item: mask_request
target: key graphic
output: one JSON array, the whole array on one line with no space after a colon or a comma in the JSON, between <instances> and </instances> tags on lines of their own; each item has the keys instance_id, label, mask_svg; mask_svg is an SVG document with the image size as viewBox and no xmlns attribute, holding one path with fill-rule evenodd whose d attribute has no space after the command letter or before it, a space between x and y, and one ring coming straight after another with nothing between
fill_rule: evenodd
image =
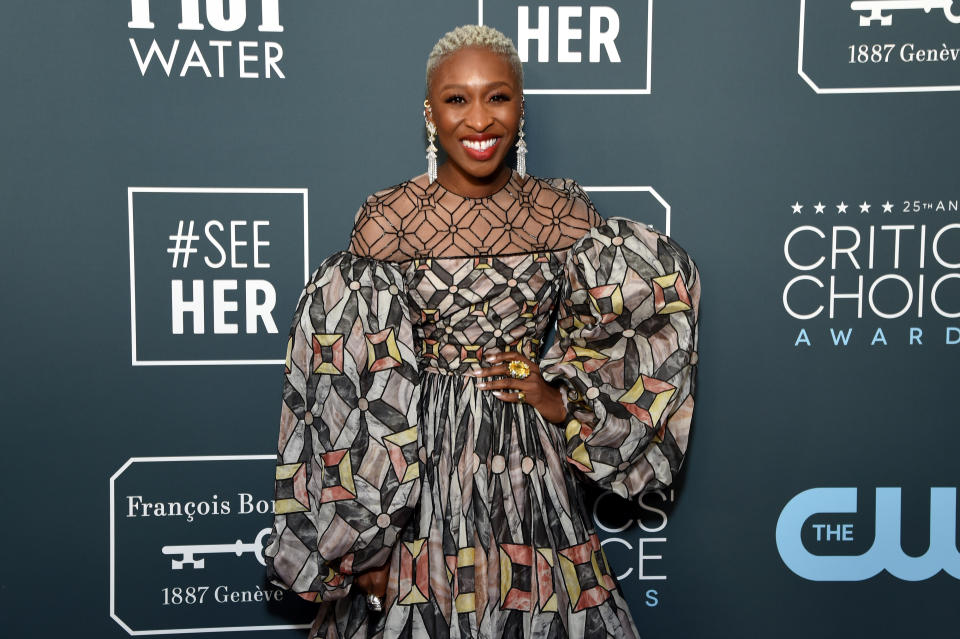
<instances>
[{"instance_id":1,"label":"key graphic","mask_svg":"<svg viewBox=\"0 0 960 639\"><path fill-rule=\"evenodd\" d=\"M957 0L854 0L850 5L852 11L870 11L869 15L861 15L859 21L860 26L868 26L875 21L882 26L888 26L892 24L893 16L889 12L899 10L922 10L927 13L934 9L942 9L946 19L955 24L960 23L960 14L952 13L952 5Z\"/></svg>"},{"instance_id":2,"label":"key graphic","mask_svg":"<svg viewBox=\"0 0 960 639\"><path fill-rule=\"evenodd\" d=\"M246 553L252 553L259 563L265 566L263 541L270 532L271 528L263 528L253 542L246 544L239 539L233 544L179 545L169 545L161 547L161 552L165 555L181 556L181 559L171 558L171 570L181 570L185 565L189 565L196 569L204 569L205 561L201 555L232 553L239 557Z\"/></svg>"}]
</instances>

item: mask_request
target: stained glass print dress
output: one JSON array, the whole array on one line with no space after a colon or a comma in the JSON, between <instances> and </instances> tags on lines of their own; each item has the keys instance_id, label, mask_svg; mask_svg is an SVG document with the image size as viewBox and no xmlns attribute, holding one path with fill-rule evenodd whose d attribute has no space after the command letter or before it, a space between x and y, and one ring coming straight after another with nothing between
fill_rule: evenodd
<instances>
[{"instance_id":1,"label":"stained glass print dress","mask_svg":"<svg viewBox=\"0 0 960 639\"><path fill-rule=\"evenodd\" d=\"M513 175L504 187L486 198L466 198L420 176L371 195L358 212L349 250L333 254L318 267L299 299L287 346L276 478L276 522L265 553L271 581L321 605L310 638L574 637L632 639L639 635L580 495L585 481L627 497L672 484L686 451L694 401L700 283L695 263L677 243L647 226L619 218L603 220L575 181ZM562 389L569 414L564 424L547 423L532 406L500 401L463 373L484 365L485 355L516 349L540 364L544 379ZM389 564L389 582L382 615L371 621L361 589L352 590L352 574ZM554 321L557 329L553 344L545 351L542 341Z\"/></svg>"}]
</instances>

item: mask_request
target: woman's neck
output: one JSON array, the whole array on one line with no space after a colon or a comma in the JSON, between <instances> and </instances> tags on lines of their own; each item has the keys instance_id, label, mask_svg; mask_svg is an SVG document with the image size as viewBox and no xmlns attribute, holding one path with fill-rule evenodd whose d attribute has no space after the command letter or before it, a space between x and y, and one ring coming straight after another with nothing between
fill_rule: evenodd
<instances>
[{"instance_id":1,"label":"woman's neck","mask_svg":"<svg viewBox=\"0 0 960 639\"><path fill-rule=\"evenodd\" d=\"M503 164L489 176L479 177L465 173L449 162L445 162L437 169L437 181L448 191L470 198L479 198L486 197L502 189L510 181L512 173L508 166Z\"/></svg>"}]
</instances>

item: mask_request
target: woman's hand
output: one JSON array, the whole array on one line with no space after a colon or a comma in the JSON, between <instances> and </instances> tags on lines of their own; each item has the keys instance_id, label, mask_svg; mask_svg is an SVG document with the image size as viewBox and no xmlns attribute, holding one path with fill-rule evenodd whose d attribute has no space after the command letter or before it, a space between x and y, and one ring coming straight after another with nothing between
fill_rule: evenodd
<instances>
[{"instance_id":1,"label":"woman's hand","mask_svg":"<svg viewBox=\"0 0 960 639\"><path fill-rule=\"evenodd\" d=\"M494 354L486 358L490 366L473 371L470 375L477 378L486 378L504 375L504 379L485 381L481 381L476 384L477 388L483 390L492 390L494 396L505 402L520 403L520 393L523 393L523 403L529 404L537 410L545 420L555 423L562 423L568 414L560 390L550 385L542 378L539 367L521 353L512 351ZM526 378L515 378L510 376L508 364L511 360L525 363L529 367L530 373Z\"/></svg>"},{"instance_id":2,"label":"woman's hand","mask_svg":"<svg viewBox=\"0 0 960 639\"><path fill-rule=\"evenodd\" d=\"M381 598L385 596L389 572L389 562L380 568L369 570L354 576L353 584L359 587L367 593L372 594Z\"/></svg>"}]
</instances>

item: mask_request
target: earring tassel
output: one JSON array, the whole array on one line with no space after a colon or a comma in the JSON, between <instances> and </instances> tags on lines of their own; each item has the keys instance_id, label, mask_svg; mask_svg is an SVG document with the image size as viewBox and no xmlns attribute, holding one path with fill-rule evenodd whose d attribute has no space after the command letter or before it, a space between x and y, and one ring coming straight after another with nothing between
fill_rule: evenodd
<instances>
[{"instance_id":1,"label":"earring tassel","mask_svg":"<svg viewBox=\"0 0 960 639\"><path fill-rule=\"evenodd\" d=\"M516 145L516 170L519 176L523 178L526 174L526 165L525 158L527 151L527 147L524 138L524 133L523 129L524 121L521 117L520 126L518 132L518 141Z\"/></svg>"},{"instance_id":2,"label":"earring tassel","mask_svg":"<svg viewBox=\"0 0 960 639\"><path fill-rule=\"evenodd\" d=\"M437 149L431 140L430 144L427 148L427 152L426 156L427 160L427 172L430 184L436 180L437 174Z\"/></svg>"}]
</instances>

